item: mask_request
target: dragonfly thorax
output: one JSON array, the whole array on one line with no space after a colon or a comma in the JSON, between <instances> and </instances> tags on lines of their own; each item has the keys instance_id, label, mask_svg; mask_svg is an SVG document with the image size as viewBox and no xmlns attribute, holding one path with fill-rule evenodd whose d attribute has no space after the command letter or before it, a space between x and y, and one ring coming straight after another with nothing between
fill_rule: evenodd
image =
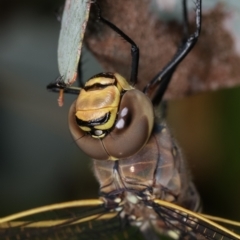
<instances>
[{"instance_id":1,"label":"dragonfly thorax","mask_svg":"<svg viewBox=\"0 0 240 240\"><path fill-rule=\"evenodd\" d=\"M189 176L185 173L186 169L185 162L176 143L172 137L168 128L164 122L158 124L157 122L148 141L142 149L133 156L115 161L102 161L94 160L94 165L93 167L95 175L100 185L100 190L101 194L106 200L120 198L124 201L124 199L128 202L132 202L128 195L135 195L136 196L144 201L151 201L155 199L159 199L181 205L192 210L197 210L199 205L199 197L195 188L189 179Z\"/></svg>"}]
</instances>

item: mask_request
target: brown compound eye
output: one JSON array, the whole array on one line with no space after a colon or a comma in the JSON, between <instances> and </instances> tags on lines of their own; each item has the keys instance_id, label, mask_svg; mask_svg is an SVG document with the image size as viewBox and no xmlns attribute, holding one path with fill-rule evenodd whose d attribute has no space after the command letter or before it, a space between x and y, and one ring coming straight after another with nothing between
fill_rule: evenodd
<instances>
[{"instance_id":1,"label":"brown compound eye","mask_svg":"<svg viewBox=\"0 0 240 240\"><path fill-rule=\"evenodd\" d=\"M78 127L75 117L76 110L75 106L76 102L73 103L70 109L69 116L69 127L74 139L78 145L86 154L95 159L102 160L115 160L131 156L139 151L146 143L151 135L154 119L154 113L151 101L141 92L135 89L125 92L121 99L117 117L113 127L105 137L101 138L94 138Z\"/></svg>"},{"instance_id":2,"label":"brown compound eye","mask_svg":"<svg viewBox=\"0 0 240 240\"><path fill-rule=\"evenodd\" d=\"M68 120L69 122L69 128L74 140L77 144L82 150L84 152L89 156L93 158L101 160L105 160L109 158L109 156L105 150L100 139L98 138L94 138L88 133L82 130L77 123L75 113L76 115L76 100L71 106L69 112Z\"/></svg>"},{"instance_id":3,"label":"brown compound eye","mask_svg":"<svg viewBox=\"0 0 240 240\"><path fill-rule=\"evenodd\" d=\"M123 96L120 103L118 114L114 127L110 133L102 140L105 148L110 156L112 156L117 159L128 157L136 153L145 145L149 138L151 134L153 126L154 118L154 113L152 104L150 100L140 91L134 89L126 92Z\"/></svg>"}]
</instances>

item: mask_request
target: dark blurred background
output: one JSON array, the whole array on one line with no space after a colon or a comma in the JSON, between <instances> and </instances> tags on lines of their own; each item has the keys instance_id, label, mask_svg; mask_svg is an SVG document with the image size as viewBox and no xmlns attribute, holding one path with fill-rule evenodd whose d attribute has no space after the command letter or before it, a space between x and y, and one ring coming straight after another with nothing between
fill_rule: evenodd
<instances>
[{"instance_id":1,"label":"dark blurred background","mask_svg":"<svg viewBox=\"0 0 240 240\"><path fill-rule=\"evenodd\" d=\"M55 12L63 6L64 1L45 0L33 1L1 1L0 12L0 93L1 123L0 192L0 215L2 216L34 207L65 201L98 197L98 186L91 171L91 162L76 146L69 133L67 120L68 110L75 97L66 95L63 108L59 108L57 104L57 95L46 91L46 85L58 76L57 59L57 46L60 24L57 20ZM182 99L169 102L168 120L188 162L193 178L202 197L204 212L234 219L240 220L240 210L239 206L240 188L240 88L236 88L215 92L210 92ZM102 70L89 54L84 51L83 60L83 78L85 79Z\"/></svg>"}]
</instances>

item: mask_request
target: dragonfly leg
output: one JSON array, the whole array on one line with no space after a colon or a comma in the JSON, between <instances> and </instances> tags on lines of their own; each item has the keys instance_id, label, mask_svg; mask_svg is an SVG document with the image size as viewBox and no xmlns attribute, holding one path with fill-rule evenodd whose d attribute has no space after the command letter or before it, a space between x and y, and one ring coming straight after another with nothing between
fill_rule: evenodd
<instances>
[{"instance_id":1,"label":"dragonfly leg","mask_svg":"<svg viewBox=\"0 0 240 240\"><path fill-rule=\"evenodd\" d=\"M168 64L151 80L149 84L145 87L143 92L148 95L151 95L150 98L151 98L154 105L155 105L159 104L175 70L179 64L188 54L194 46L196 43L200 34L201 28L201 18L202 20L201 11L201 0L197 0L196 3L196 29L194 33L190 35L188 33L188 22L187 11L186 0L182 0L183 2L183 7L184 29L184 36L182 41L175 54ZM153 96L152 97L152 92L153 92Z\"/></svg>"},{"instance_id":2,"label":"dragonfly leg","mask_svg":"<svg viewBox=\"0 0 240 240\"><path fill-rule=\"evenodd\" d=\"M47 85L47 90L54 92L61 93L61 92L79 95L80 89L81 88L76 87L72 87L67 84L63 81L63 77L61 76L59 77L54 81L56 82L53 82Z\"/></svg>"},{"instance_id":3,"label":"dragonfly leg","mask_svg":"<svg viewBox=\"0 0 240 240\"><path fill-rule=\"evenodd\" d=\"M135 42L121 30L115 25L103 17L102 17L101 13L101 9L99 5L98 5L95 0L95 2L94 2L97 8L98 14L98 20L100 21L109 27L118 34L125 40L129 43L131 44L131 54L132 58L131 71L131 75L130 80L131 84L135 85L137 81L138 70L139 60L139 49Z\"/></svg>"}]
</instances>

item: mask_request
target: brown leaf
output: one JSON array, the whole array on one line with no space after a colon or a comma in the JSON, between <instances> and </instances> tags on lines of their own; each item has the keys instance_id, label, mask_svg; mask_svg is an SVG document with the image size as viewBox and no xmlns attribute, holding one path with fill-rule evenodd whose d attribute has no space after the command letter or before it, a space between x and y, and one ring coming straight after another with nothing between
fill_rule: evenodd
<instances>
[{"instance_id":1,"label":"brown leaf","mask_svg":"<svg viewBox=\"0 0 240 240\"><path fill-rule=\"evenodd\" d=\"M203 91L214 90L221 88L234 86L240 84L240 58L236 52L233 37L230 31L227 31L224 24L229 15L223 6L217 5L214 9L203 13L202 30L200 38L193 50L179 66L173 76L172 80L164 98L169 99L181 97ZM150 0L117 0L113 1L109 0L100 0L99 3L102 9L102 15L115 24L137 43L140 49L140 61L137 87L141 89L158 73L173 56L181 40L183 27L178 22L166 22L159 20L155 13L150 8ZM96 21L96 9L92 5L90 20L88 24L85 40L87 46L100 62L106 71L118 72L129 79L131 62L130 45L109 28ZM188 15L191 15L190 29L194 29L194 10Z\"/></svg>"}]
</instances>

